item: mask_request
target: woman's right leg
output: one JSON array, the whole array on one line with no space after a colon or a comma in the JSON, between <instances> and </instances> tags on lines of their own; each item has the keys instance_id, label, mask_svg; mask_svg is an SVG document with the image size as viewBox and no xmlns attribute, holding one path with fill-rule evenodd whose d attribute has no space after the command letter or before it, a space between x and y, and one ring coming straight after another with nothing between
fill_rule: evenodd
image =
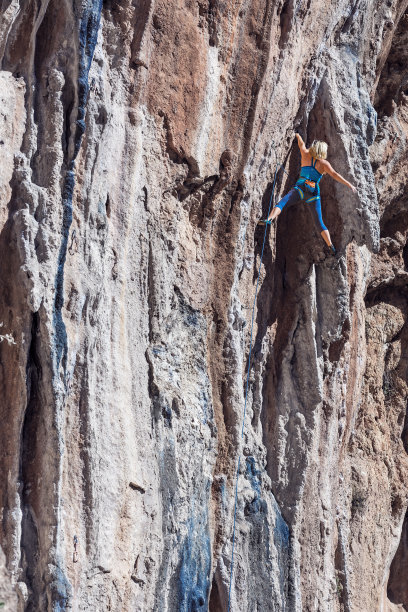
<instances>
[{"instance_id":1,"label":"woman's right leg","mask_svg":"<svg viewBox=\"0 0 408 612\"><path fill-rule=\"evenodd\" d=\"M312 211L313 219L316 227L320 232L320 234L328 247L336 254L336 250L333 245L331 239L329 231L323 221L321 209L321 202L319 197L318 199L311 203L312 206L310 210Z\"/></svg>"},{"instance_id":2,"label":"woman's right leg","mask_svg":"<svg viewBox=\"0 0 408 612\"><path fill-rule=\"evenodd\" d=\"M322 231L321 230L321 235L328 247L332 247L332 243L329 231L327 229Z\"/></svg>"}]
</instances>

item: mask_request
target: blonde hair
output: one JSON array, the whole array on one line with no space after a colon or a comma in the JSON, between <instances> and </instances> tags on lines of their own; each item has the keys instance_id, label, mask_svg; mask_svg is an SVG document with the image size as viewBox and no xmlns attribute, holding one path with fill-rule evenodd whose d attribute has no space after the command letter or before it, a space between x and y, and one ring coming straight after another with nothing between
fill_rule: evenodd
<instances>
[{"instance_id":1,"label":"blonde hair","mask_svg":"<svg viewBox=\"0 0 408 612\"><path fill-rule=\"evenodd\" d=\"M309 152L312 156L313 157L319 159L326 159L327 157L327 152L328 146L326 142L314 140L312 144L309 148Z\"/></svg>"}]
</instances>

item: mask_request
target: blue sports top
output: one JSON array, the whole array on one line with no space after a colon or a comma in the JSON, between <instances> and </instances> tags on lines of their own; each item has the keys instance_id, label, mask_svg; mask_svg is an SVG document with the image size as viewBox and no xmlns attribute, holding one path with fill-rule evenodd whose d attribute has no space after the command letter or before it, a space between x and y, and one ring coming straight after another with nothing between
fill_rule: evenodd
<instances>
[{"instance_id":1,"label":"blue sports top","mask_svg":"<svg viewBox=\"0 0 408 612\"><path fill-rule=\"evenodd\" d=\"M312 165L310 166L304 166L301 168L300 177L301 178L313 181L318 185L323 175L316 169L316 165L318 160L312 157Z\"/></svg>"}]
</instances>

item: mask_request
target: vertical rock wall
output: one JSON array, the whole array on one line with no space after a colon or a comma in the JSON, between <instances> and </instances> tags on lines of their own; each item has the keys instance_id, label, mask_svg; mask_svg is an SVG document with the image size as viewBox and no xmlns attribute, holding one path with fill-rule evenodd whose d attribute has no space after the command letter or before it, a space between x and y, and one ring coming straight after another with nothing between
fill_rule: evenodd
<instances>
[{"instance_id":1,"label":"vertical rock wall","mask_svg":"<svg viewBox=\"0 0 408 612\"><path fill-rule=\"evenodd\" d=\"M407 0L256 1L186 0L3 0L0 4L0 152L0 322L16 343L0 342L0 459L1 463L0 598L12 610L112 610L223 611L259 611L390 612L407 608L408 467L407 366L408 195L405 178L408 127ZM298 174L299 154L293 143L294 131L329 142L329 159L358 189L358 197L327 177L322 180L323 215L342 257L329 256L303 205L285 212L267 235L254 314L251 363L243 433L245 390L251 335L251 319L264 233L255 223L267 213L276 168L275 200L291 186Z\"/></svg>"}]
</instances>

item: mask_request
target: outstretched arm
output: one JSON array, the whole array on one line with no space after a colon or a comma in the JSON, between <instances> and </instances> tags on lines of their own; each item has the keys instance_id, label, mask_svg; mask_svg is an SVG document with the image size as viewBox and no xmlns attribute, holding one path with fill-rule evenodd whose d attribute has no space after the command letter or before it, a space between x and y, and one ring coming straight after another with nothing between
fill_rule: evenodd
<instances>
[{"instance_id":1,"label":"outstretched arm","mask_svg":"<svg viewBox=\"0 0 408 612\"><path fill-rule=\"evenodd\" d=\"M302 138L300 135L301 134L296 133L295 135L297 139L298 144L301 154L306 154L308 151Z\"/></svg>"},{"instance_id":2,"label":"outstretched arm","mask_svg":"<svg viewBox=\"0 0 408 612\"><path fill-rule=\"evenodd\" d=\"M325 172L331 176L334 179L350 188L355 194L357 191L356 187L354 186L334 170L330 163L326 161L323 162L324 166Z\"/></svg>"}]
</instances>

